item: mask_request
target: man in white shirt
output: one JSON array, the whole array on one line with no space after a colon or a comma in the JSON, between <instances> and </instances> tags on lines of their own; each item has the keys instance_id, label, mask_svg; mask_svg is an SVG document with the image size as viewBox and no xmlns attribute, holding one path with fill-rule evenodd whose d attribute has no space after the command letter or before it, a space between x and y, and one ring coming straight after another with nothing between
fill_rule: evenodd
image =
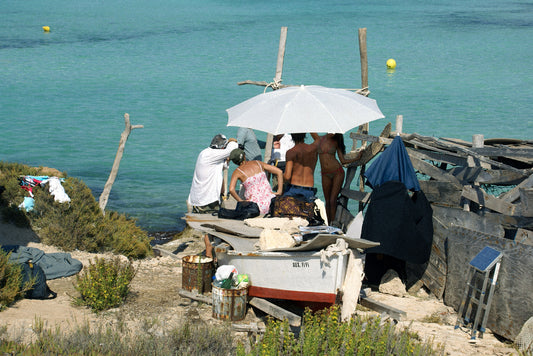
<instances>
[{"instance_id":1,"label":"man in white shirt","mask_svg":"<svg viewBox=\"0 0 533 356\"><path fill-rule=\"evenodd\" d=\"M197 159L189 196L188 203L192 208L192 212L197 213L211 213L217 211L220 206L220 196L222 191L223 181L223 169L232 150L238 148L237 140L233 138L227 139L223 134L218 134L213 138L209 147L201 151Z\"/></svg>"}]
</instances>

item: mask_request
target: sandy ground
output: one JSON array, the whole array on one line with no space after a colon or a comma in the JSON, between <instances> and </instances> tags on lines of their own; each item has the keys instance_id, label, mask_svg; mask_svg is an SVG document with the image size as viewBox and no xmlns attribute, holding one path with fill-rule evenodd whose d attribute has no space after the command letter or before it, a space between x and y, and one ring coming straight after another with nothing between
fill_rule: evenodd
<instances>
[{"instance_id":1,"label":"sandy ground","mask_svg":"<svg viewBox=\"0 0 533 356\"><path fill-rule=\"evenodd\" d=\"M72 296L77 295L73 285L75 276L48 281L50 288L58 294L57 298L50 300L20 300L0 314L0 326L7 326L9 335L15 340L28 341L34 338L33 326L38 319L42 320L47 327L71 328L75 325L88 322L92 325L100 325L123 321L134 327L147 320L157 318L160 328L169 329L186 319L207 324L218 324L223 322L212 317L212 310L210 305L178 296L181 285L181 258L187 255L196 254L204 249L199 235L191 234L157 247L176 254L178 258L167 257L156 257L136 262L137 274L132 282L130 296L122 307L96 315L86 308L72 306ZM370 297L388 305L406 312L406 317L399 321L398 325L407 326L425 340L432 340L445 346L446 355L517 355L516 350L511 347L510 343L499 339L489 331L475 343L471 343L468 334L460 329L454 329L456 315L453 310L425 293L421 293L417 296L396 297L372 291ZM37 238L31 230L17 228L11 225L0 223L0 245L17 244L39 248L46 252L59 252L56 248L39 243ZM238 323L264 325L265 318L263 313L249 306L245 320ZM74 251L72 257L79 260L85 265L99 255ZM372 311L360 310L361 314L378 314Z\"/></svg>"}]
</instances>

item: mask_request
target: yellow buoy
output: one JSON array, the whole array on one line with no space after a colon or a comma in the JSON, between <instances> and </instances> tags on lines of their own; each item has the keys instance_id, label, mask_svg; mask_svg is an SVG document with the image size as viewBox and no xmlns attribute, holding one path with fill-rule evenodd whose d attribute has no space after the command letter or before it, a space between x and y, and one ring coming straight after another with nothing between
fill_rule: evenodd
<instances>
[{"instance_id":1,"label":"yellow buoy","mask_svg":"<svg viewBox=\"0 0 533 356\"><path fill-rule=\"evenodd\" d=\"M395 69L396 67L396 62L395 60L391 58L392 59L388 59L386 63L387 67L387 68L391 69Z\"/></svg>"},{"instance_id":2,"label":"yellow buoy","mask_svg":"<svg viewBox=\"0 0 533 356\"><path fill-rule=\"evenodd\" d=\"M45 32L50 32L50 27L48 26L44 26L42 27L44 31Z\"/></svg>"}]
</instances>

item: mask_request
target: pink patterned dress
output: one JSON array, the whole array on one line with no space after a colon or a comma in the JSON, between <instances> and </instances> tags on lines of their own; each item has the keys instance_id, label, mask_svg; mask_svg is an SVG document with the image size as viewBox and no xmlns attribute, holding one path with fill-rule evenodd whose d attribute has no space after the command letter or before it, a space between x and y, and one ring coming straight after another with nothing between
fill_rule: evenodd
<instances>
[{"instance_id":1,"label":"pink patterned dress","mask_svg":"<svg viewBox=\"0 0 533 356\"><path fill-rule=\"evenodd\" d=\"M244 194L245 199L254 202L258 205L261 214L265 214L268 213L271 201L271 199L276 195L272 193L272 190L265 173L263 170L261 165L258 163L262 171L250 177L241 170L237 168L242 174L246 176L246 180L242 183L245 189Z\"/></svg>"}]
</instances>

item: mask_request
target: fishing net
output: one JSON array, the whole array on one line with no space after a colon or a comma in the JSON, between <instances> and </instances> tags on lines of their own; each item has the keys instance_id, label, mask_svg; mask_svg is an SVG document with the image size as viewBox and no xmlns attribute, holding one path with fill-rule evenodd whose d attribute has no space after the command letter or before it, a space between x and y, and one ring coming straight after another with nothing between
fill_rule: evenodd
<instances>
[{"instance_id":1,"label":"fishing net","mask_svg":"<svg viewBox=\"0 0 533 356\"><path fill-rule=\"evenodd\" d=\"M524 352L529 355L533 355L533 316L526 321L521 330L515 341L515 343L518 347L520 351Z\"/></svg>"}]
</instances>

